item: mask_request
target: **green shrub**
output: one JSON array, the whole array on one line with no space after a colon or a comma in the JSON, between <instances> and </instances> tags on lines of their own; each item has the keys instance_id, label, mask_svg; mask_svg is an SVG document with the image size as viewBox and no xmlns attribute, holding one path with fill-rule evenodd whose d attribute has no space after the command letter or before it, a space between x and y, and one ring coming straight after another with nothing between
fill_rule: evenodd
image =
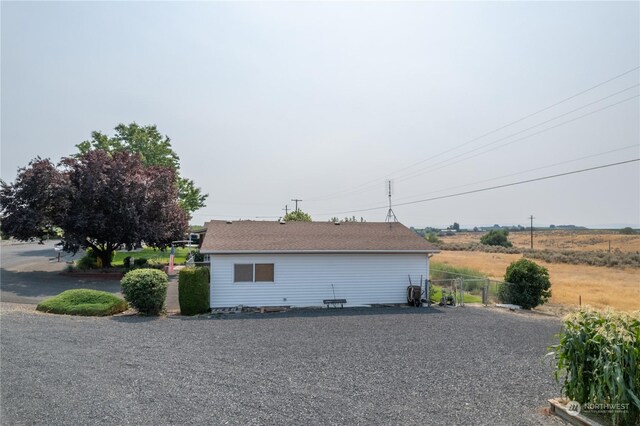
<instances>
[{"instance_id":1,"label":"green shrub","mask_svg":"<svg viewBox=\"0 0 640 426\"><path fill-rule=\"evenodd\" d=\"M208 312L210 307L210 278L209 269L205 267L196 267L194 268L183 268L179 273L179 302L182 315L195 315Z\"/></svg>"},{"instance_id":2,"label":"green shrub","mask_svg":"<svg viewBox=\"0 0 640 426\"><path fill-rule=\"evenodd\" d=\"M491 230L486 234L481 237L480 243L486 245L508 247L512 247L512 243L508 241L508 236L509 232L506 230Z\"/></svg>"},{"instance_id":3,"label":"green shrub","mask_svg":"<svg viewBox=\"0 0 640 426\"><path fill-rule=\"evenodd\" d=\"M77 261L76 265L79 270L86 270L93 269L97 268L96 258L91 255L87 253L84 256Z\"/></svg>"},{"instance_id":4,"label":"green shrub","mask_svg":"<svg viewBox=\"0 0 640 426\"><path fill-rule=\"evenodd\" d=\"M135 258L134 261L134 266L139 268L144 266L148 263L148 259L144 258Z\"/></svg>"},{"instance_id":5,"label":"green shrub","mask_svg":"<svg viewBox=\"0 0 640 426\"><path fill-rule=\"evenodd\" d=\"M168 281L168 277L164 272L153 269L139 269L128 272L121 281L122 293L127 301L142 314L151 315L157 315L162 311L166 297Z\"/></svg>"},{"instance_id":6,"label":"green shrub","mask_svg":"<svg viewBox=\"0 0 640 426\"><path fill-rule=\"evenodd\" d=\"M36 306L37 311L59 314L91 316L104 316L111 315L122 312L128 309L127 303L113 294L101 291L86 289L75 289L65 291L54 297L47 299Z\"/></svg>"},{"instance_id":7,"label":"green shrub","mask_svg":"<svg viewBox=\"0 0 640 426\"><path fill-rule=\"evenodd\" d=\"M91 248L87 248L84 255L77 262L77 268L81 270L86 270L93 269L98 267L97 262L97 257Z\"/></svg>"},{"instance_id":8,"label":"green shrub","mask_svg":"<svg viewBox=\"0 0 640 426\"><path fill-rule=\"evenodd\" d=\"M427 232L424 236L424 239L431 243L436 244L443 242L438 238L438 237L436 233L432 231L429 231L431 232Z\"/></svg>"},{"instance_id":9,"label":"green shrub","mask_svg":"<svg viewBox=\"0 0 640 426\"><path fill-rule=\"evenodd\" d=\"M636 231L632 228L630 227L627 227L620 229L619 233L626 235L632 235L636 233Z\"/></svg>"},{"instance_id":10,"label":"green shrub","mask_svg":"<svg viewBox=\"0 0 640 426\"><path fill-rule=\"evenodd\" d=\"M530 309L546 302L551 296L550 282L548 271L545 267L541 266L530 260L523 258L510 264L507 268L504 280L507 282L499 287L498 296L502 303L506 303L519 305L524 309Z\"/></svg>"},{"instance_id":11,"label":"green shrub","mask_svg":"<svg viewBox=\"0 0 640 426\"><path fill-rule=\"evenodd\" d=\"M82 270L86 270L99 268L103 267L101 261L91 248L87 248L84 255L81 259L77 261L77 265L78 269ZM112 252L112 260L115 254Z\"/></svg>"},{"instance_id":12,"label":"green shrub","mask_svg":"<svg viewBox=\"0 0 640 426\"><path fill-rule=\"evenodd\" d=\"M615 424L639 424L640 414L640 341L640 311L631 315L609 312L603 314L592 310L582 310L569 315L565 321L564 331L560 335L559 344L552 347L556 361L555 380L562 384L562 392L569 398L583 404L583 410L590 404L619 404L629 408L625 410L612 410L609 414L610 420Z\"/></svg>"}]
</instances>

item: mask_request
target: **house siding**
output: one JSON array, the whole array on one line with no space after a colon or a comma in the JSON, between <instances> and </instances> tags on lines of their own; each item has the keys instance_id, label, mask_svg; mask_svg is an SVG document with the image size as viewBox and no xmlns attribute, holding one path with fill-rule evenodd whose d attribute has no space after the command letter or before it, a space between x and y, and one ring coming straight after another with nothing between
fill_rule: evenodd
<instances>
[{"instance_id":1,"label":"house siding","mask_svg":"<svg viewBox=\"0 0 640 426\"><path fill-rule=\"evenodd\" d=\"M210 255L211 269L211 307L252 306L291 306L296 307L323 306L322 300L334 298L331 283L335 287L335 298L347 300L347 306L359 306L384 303L406 303L406 288L409 284L409 275L414 285L418 284L428 276L428 257L424 254L398 254L380 253L378 254L258 254ZM234 283L234 267L235 263L274 263L274 283Z\"/></svg>"}]
</instances>

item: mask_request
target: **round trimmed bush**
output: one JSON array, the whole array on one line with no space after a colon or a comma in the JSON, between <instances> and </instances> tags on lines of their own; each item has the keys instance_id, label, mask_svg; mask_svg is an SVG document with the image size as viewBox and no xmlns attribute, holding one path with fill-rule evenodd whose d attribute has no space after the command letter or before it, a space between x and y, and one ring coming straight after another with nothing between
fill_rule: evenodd
<instances>
[{"instance_id":1,"label":"round trimmed bush","mask_svg":"<svg viewBox=\"0 0 640 426\"><path fill-rule=\"evenodd\" d=\"M106 292L88 289L71 289L63 292L38 304L36 308L38 311L57 314L77 315L86 316L107 316L123 312L128 309L128 304L120 298L110 293Z\"/></svg>"},{"instance_id":2,"label":"round trimmed bush","mask_svg":"<svg viewBox=\"0 0 640 426\"><path fill-rule=\"evenodd\" d=\"M507 269L504 280L508 283L501 285L498 291L498 297L504 303L520 305L524 309L530 309L545 303L551 296L551 285L548 271L545 267L541 266L530 260L523 258L510 264Z\"/></svg>"},{"instance_id":3,"label":"round trimmed bush","mask_svg":"<svg viewBox=\"0 0 640 426\"><path fill-rule=\"evenodd\" d=\"M168 282L168 277L164 272L154 269L139 269L127 273L121 280L122 293L127 301L142 314L151 315L158 315L163 309L166 297Z\"/></svg>"},{"instance_id":4,"label":"round trimmed bush","mask_svg":"<svg viewBox=\"0 0 640 426\"><path fill-rule=\"evenodd\" d=\"M193 268L183 268L179 273L179 302L182 315L195 315L208 312L210 307L210 288L209 284L210 280L210 276L209 269L205 267L197 267Z\"/></svg>"}]
</instances>

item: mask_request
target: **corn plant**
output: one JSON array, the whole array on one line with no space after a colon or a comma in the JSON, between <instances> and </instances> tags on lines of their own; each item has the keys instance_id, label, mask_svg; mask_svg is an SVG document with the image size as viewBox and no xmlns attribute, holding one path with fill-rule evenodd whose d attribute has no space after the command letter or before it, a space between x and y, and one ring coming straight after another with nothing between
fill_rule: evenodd
<instances>
[{"instance_id":1,"label":"corn plant","mask_svg":"<svg viewBox=\"0 0 640 426\"><path fill-rule=\"evenodd\" d=\"M610 311L603 313L592 310L582 310L569 315L565 321L565 330L560 335L559 344L552 347L556 362L555 377L556 381L562 384L562 392L570 399L585 404L611 404L624 409L611 409L607 413L613 424L640 425L640 312L632 314L614 313Z\"/></svg>"}]
</instances>

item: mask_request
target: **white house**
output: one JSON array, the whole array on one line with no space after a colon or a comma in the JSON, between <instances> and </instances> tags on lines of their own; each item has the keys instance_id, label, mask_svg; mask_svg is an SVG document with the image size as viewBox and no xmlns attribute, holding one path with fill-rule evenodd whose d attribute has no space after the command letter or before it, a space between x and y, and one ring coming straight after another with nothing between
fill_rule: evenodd
<instances>
[{"instance_id":1,"label":"white house","mask_svg":"<svg viewBox=\"0 0 640 426\"><path fill-rule=\"evenodd\" d=\"M346 299L346 306L358 306L387 303L406 303L406 291L410 277L413 284L418 285L429 277L429 257L438 250L400 223L341 223L321 222L211 221L206 224L206 232L200 251L209 257L211 274L210 307L255 306L289 306L296 307L323 306L323 299Z\"/></svg>"}]
</instances>

